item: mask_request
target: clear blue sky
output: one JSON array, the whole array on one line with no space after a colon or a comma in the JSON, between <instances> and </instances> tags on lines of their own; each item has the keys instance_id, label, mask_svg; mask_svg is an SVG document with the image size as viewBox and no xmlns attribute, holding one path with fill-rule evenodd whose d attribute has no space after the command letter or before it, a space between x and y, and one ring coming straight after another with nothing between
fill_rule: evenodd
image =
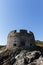
<instances>
[{"instance_id":1,"label":"clear blue sky","mask_svg":"<svg viewBox=\"0 0 43 65\"><path fill-rule=\"evenodd\" d=\"M34 34L35 35L35 39L40 40L42 40L43 42L43 0L0 0L0 45L1 45L5 44L3 45L7 44L7 36L10 31L16 29L16 30L23 29L27 29L29 32L31 30Z\"/></svg>"}]
</instances>

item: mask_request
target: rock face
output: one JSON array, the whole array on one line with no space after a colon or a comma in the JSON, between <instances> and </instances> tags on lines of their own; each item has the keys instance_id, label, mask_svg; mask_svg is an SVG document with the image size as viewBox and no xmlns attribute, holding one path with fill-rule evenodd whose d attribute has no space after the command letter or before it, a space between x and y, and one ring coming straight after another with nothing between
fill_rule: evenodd
<instances>
[{"instance_id":1,"label":"rock face","mask_svg":"<svg viewBox=\"0 0 43 65\"><path fill-rule=\"evenodd\" d=\"M43 65L43 57L41 56L43 56L41 52L42 51L33 50L35 51L30 51L26 49L16 48L17 49L9 50L5 50L5 51L0 53L0 65Z\"/></svg>"}]
</instances>

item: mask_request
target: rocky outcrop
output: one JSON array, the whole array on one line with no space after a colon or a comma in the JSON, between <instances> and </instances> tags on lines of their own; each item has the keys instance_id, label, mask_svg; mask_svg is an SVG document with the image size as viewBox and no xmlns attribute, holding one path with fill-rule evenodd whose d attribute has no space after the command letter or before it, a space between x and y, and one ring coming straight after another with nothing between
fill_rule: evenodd
<instances>
[{"instance_id":1,"label":"rocky outcrop","mask_svg":"<svg viewBox=\"0 0 43 65\"><path fill-rule=\"evenodd\" d=\"M43 65L43 57L41 56L43 56L41 52L42 51L35 51L37 50L33 51L30 51L26 49L25 50L18 48L11 50L5 50L5 51L0 53L0 65Z\"/></svg>"}]
</instances>

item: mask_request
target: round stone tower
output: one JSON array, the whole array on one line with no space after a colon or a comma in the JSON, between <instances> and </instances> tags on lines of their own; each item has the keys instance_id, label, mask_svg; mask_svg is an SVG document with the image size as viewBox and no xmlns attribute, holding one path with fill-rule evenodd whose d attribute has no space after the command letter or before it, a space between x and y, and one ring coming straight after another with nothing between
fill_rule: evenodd
<instances>
[{"instance_id":1,"label":"round stone tower","mask_svg":"<svg viewBox=\"0 0 43 65\"><path fill-rule=\"evenodd\" d=\"M11 31L8 35L7 42L7 48L11 49L17 47L29 47L30 48L35 46L35 41L34 34L30 31L28 34L27 30L22 30L24 29L20 30L18 33L16 30Z\"/></svg>"}]
</instances>

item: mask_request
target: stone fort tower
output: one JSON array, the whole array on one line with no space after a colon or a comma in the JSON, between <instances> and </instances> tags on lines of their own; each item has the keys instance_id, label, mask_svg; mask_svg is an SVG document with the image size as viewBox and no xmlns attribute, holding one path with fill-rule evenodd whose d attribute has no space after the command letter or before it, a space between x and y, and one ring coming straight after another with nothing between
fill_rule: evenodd
<instances>
[{"instance_id":1,"label":"stone fort tower","mask_svg":"<svg viewBox=\"0 0 43 65\"><path fill-rule=\"evenodd\" d=\"M20 30L18 33L16 30L11 31L8 35L7 42L7 48L13 48L17 46L18 47L29 47L30 48L35 46L35 40L33 32L29 31L31 32L27 32L27 30L22 30L24 29Z\"/></svg>"}]
</instances>

